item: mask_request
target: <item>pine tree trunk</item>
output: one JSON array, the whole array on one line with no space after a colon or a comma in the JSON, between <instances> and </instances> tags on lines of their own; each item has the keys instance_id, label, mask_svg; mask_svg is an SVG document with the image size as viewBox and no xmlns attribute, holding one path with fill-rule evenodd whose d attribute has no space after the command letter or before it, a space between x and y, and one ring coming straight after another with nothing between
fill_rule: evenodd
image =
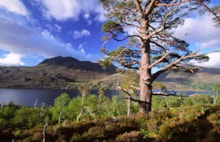
<instances>
[{"instance_id":1,"label":"pine tree trunk","mask_svg":"<svg viewBox=\"0 0 220 142\"><path fill-rule=\"evenodd\" d=\"M140 101L139 112L143 114L146 114L151 111L152 91L152 80L151 69L147 67L151 66L150 65L150 45L149 41L146 41L143 45L142 49L141 50L142 54L141 61L141 65L139 70L140 74Z\"/></svg>"}]
</instances>

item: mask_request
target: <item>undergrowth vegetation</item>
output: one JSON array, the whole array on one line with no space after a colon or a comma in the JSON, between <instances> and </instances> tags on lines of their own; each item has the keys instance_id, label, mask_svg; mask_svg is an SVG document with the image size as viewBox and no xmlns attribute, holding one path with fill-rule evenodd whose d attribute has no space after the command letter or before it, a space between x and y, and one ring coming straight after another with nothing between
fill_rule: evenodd
<instances>
[{"instance_id":1,"label":"undergrowth vegetation","mask_svg":"<svg viewBox=\"0 0 220 142\"><path fill-rule=\"evenodd\" d=\"M213 99L209 96L203 95L198 95L190 97L166 97L155 96L153 99L153 111L146 115L138 114L138 105L131 102L128 110L127 100L122 96L114 96L112 99L104 96L90 95L83 97L78 97L71 99L65 92L55 99L53 106L47 106L43 104L37 107L28 107L11 104L1 106L0 111L0 141L28 141L36 142L45 140L49 142L72 141L70 142L101 141L116 141L120 142L127 141L146 142L153 141L164 141L168 142L179 141L185 142L196 141L216 142L220 140L220 102L218 98L216 105L210 105L213 103ZM132 111L128 117L127 115L127 111Z\"/></svg>"}]
</instances>

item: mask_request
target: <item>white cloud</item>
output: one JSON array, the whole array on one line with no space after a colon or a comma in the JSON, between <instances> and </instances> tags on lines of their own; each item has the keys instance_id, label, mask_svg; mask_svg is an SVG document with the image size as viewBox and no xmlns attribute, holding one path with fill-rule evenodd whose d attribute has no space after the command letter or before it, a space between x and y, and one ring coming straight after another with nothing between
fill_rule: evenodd
<instances>
[{"instance_id":1,"label":"white cloud","mask_svg":"<svg viewBox=\"0 0 220 142\"><path fill-rule=\"evenodd\" d=\"M79 48L80 52L84 55L86 54L85 50L83 46L85 45L83 44L87 44L85 42L83 43L81 43L78 48Z\"/></svg>"},{"instance_id":2,"label":"white cloud","mask_svg":"<svg viewBox=\"0 0 220 142\"><path fill-rule=\"evenodd\" d=\"M4 8L8 10L10 12L12 12L20 15L27 16L28 16L28 11L24 4L19 0L0 0L0 8Z\"/></svg>"},{"instance_id":3,"label":"white cloud","mask_svg":"<svg viewBox=\"0 0 220 142\"><path fill-rule=\"evenodd\" d=\"M209 55L209 61L200 63L198 63L194 61L193 63L196 65L207 67L216 67L220 68L220 62L219 58L220 56L220 52L214 52L207 55L208 57Z\"/></svg>"},{"instance_id":4,"label":"white cloud","mask_svg":"<svg viewBox=\"0 0 220 142\"><path fill-rule=\"evenodd\" d=\"M74 18L78 19L78 16L80 12L80 11L79 7L78 9L79 1L78 2L74 0L75 1L69 0L61 0L63 1L57 0L43 0L42 2L45 7L44 11L47 17L48 18L52 17L58 20L64 20L68 19L72 17L76 17Z\"/></svg>"},{"instance_id":5,"label":"white cloud","mask_svg":"<svg viewBox=\"0 0 220 142\"><path fill-rule=\"evenodd\" d=\"M206 13L206 14L190 18L186 18L185 21L184 25L180 26L176 29L175 34L176 36L183 39L192 44L192 46L189 46L193 49L192 50L198 49L202 49L198 52L203 53L211 51L220 51L220 28L217 28L214 23L211 15ZM219 52L215 52L215 53L206 54L209 56L209 61L207 62L197 63L194 61L192 61L193 64L206 67L220 67L220 59L219 61L220 54Z\"/></svg>"},{"instance_id":6,"label":"white cloud","mask_svg":"<svg viewBox=\"0 0 220 142\"><path fill-rule=\"evenodd\" d=\"M185 22L183 26L180 26L176 29L175 34L177 37L185 39L187 42L192 43L192 42L196 44L199 48L213 48L220 47L220 28L216 28L215 25L215 24L212 19L212 16L208 14L203 14L205 15L199 15L198 17L188 18L185 19Z\"/></svg>"},{"instance_id":7,"label":"white cloud","mask_svg":"<svg viewBox=\"0 0 220 142\"><path fill-rule=\"evenodd\" d=\"M74 0L30 0L29 2L34 6L40 10L45 14L47 18L52 18L57 20L61 20L62 22L55 23L51 21L47 22L44 26L41 27L40 19L33 19L39 17L30 17L32 16L22 2L26 3L21 0L0 0L0 50L7 53L0 57L0 65L22 65L30 63L29 59L34 59L31 57L36 56L42 59L57 56L70 56L76 58L80 60L85 60L96 61L97 58L101 58L99 54L90 54L86 53L85 49L83 44L78 47L74 47L72 44L67 42L65 38L63 40L55 35L62 37L62 32L67 29L60 26L65 22L62 20L72 19L76 20L80 16L84 16L83 18L88 21L94 20L98 16L102 15L101 9L97 11L97 0L92 0L88 2L88 0L80 0L82 1ZM84 30L77 31L70 33L76 38L86 37L91 35L90 31L83 29ZM33 11L32 15L36 14L36 11Z\"/></svg>"},{"instance_id":8,"label":"white cloud","mask_svg":"<svg viewBox=\"0 0 220 142\"><path fill-rule=\"evenodd\" d=\"M85 13L83 16L86 21L87 21L88 25L91 25L92 24L92 20L88 19L91 17L90 14L91 13Z\"/></svg>"},{"instance_id":9,"label":"white cloud","mask_svg":"<svg viewBox=\"0 0 220 142\"><path fill-rule=\"evenodd\" d=\"M137 28L133 27L125 27L124 31L125 30L126 33L127 31L128 35L132 35L137 34Z\"/></svg>"},{"instance_id":10,"label":"white cloud","mask_svg":"<svg viewBox=\"0 0 220 142\"><path fill-rule=\"evenodd\" d=\"M49 30L52 32L54 32L59 33L62 29L62 27L60 25L56 24L46 24L46 26L48 29Z\"/></svg>"},{"instance_id":11,"label":"white cloud","mask_svg":"<svg viewBox=\"0 0 220 142\"><path fill-rule=\"evenodd\" d=\"M97 14L98 12L98 14L95 19L95 20L103 22L107 19L105 16L106 12L107 13L106 9L105 11L101 5L96 5L98 6L94 8L96 9L94 9Z\"/></svg>"},{"instance_id":12,"label":"white cloud","mask_svg":"<svg viewBox=\"0 0 220 142\"><path fill-rule=\"evenodd\" d=\"M88 13L86 13L82 16L86 19L88 19L90 16L90 14Z\"/></svg>"},{"instance_id":13,"label":"white cloud","mask_svg":"<svg viewBox=\"0 0 220 142\"><path fill-rule=\"evenodd\" d=\"M4 54L4 55L0 57L0 65L3 66L22 66L25 64L20 60L22 59L22 55L14 53L7 53L9 54Z\"/></svg>"},{"instance_id":14,"label":"white cloud","mask_svg":"<svg viewBox=\"0 0 220 142\"><path fill-rule=\"evenodd\" d=\"M53 18L57 20L62 21L69 19L79 20L78 19L79 17L82 12L89 13L89 12L93 12L97 14L98 16L94 19L99 20L101 20L101 22L104 18L103 11L104 11L102 7L98 2L97 0L89 0L89 3L88 0L48 0L41 0L43 1L38 1L43 5L43 9L41 9L43 13L43 15L47 18Z\"/></svg>"},{"instance_id":15,"label":"white cloud","mask_svg":"<svg viewBox=\"0 0 220 142\"><path fill-rule=\"evenodd\" d=\"M80 31L74 31L73 34L74 39L76 39L89 36L91 35L90 31L84 29Z\"/></svg>"},{"instance_id":16,"label":"white cloud","mask_svg":"<svg viewBox=\"0 0 220 142\"><path fill-rule=\"evenodd\" d=\"M47 58L57 56L71 56L81 60L88 60L88 59L87 55L83 55L78 49L74 49L73 45L69 43L64 42L60 39L54 36L53 36L51 32L47 30L41 30L40 28L31 26L30 24L24 22L22 18L21 19L17 18L14 22L13 19L7 20L9 19L3 19L6 17L0 15L0 49L9 53L13 53L19 55L27 56L36 55L41 56ZM82 35L87 35L89 34L85 29L82 33ZM4 61L9 58L4 57L5 59ZM20 20L23 22L18 22ZM19 23L24 23L22 24L17 24Z\"/></svg>"}]
</instances>

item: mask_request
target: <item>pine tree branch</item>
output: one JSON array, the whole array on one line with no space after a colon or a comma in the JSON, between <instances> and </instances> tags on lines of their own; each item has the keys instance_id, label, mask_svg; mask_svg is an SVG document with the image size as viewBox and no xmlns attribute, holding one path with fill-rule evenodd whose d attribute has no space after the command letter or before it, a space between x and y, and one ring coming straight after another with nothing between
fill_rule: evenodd
<instances>
[{"instance_id":1,"label":"pine tree branch","mask_svg":"<svg viewBox=\"0 0 220 142\"><path fill-rule=\"evenodd\" d=\"M127 35L127 36L121 39L119 39L114 36L112 36L113 39L117 41L123 41L129 38L133 37L137 37L141 39L142 41L143 39L141 36L137 35Z\"/></svg>"},{"instance_id":2,"label":"pine tree branch","mask_svg":"<svg viewBox=\"0 0 220 142\"><path fill-rule=\"evenodd\" d=\"M152 68L163 61L166 57L169 57L167 56L171 53L167 52L166 54L159 59L153 63L147 68L151 69Z\"/></svg>"},{"instance_id":3,"label":"pine tree branch","mask_svg":"<svg viewBox=\"0 0 220 142\"><path fill-rule=\"evenodd\" d=\"M147 8L151 1L152 3L152 0L147 0L145 6L144 5L144 10L145 12Z\"/></svg>"},{"instance_id":4,"label":"pine tree branch","mask_svg":"<svg viewBox=\"0 0 220 142\"><path fill-rule=\"evenodd\" d=\"M214 15L218 21L220 21L220 17L217 15L218 11L217 12L210 9L207 5L202 2L202 0L184 0L182 1L180 0L180 2L172 3L173 4L160 3L154 4L157 6L167 6L167 7L179 5L179 4L188 2L193 1L197 1L197 2L201 4L199 5L203 5L201 6L205 7L205 9Z\"/></svg>"},{"instance_id":5,"label":"pine tree branch","mask_svg":"<svg viewBox=\"0 0 220 142\"><path fill-rule=\"evenodd\" d=\"M152 75L152 81L153 81L161 74L169 69L173 66L177 64L188 57L188 58L191 56L183 56L178 59L172 62L163 68Z\"/></svg>"},{"instance_id":6,"label":"pine tree branch","mask_svg":"<svg viewBox=\"0 0 220 142\"><path fill-rule=\"evenodd\" d=\"M121 21L122 23L128 26L134 27L140 29L140 27L134 24L123 21Z\"/></svg>"},{"instance_id":7,"label":"pine tree branch","mask_svg":"<svg viewBox=\"0 0 220 142\"><path fill-rule=\"evenodd\" d=\"M167 7L176 6L186 2L195 1L200 1L198 0L180 0L179 2L171 3L172 4L162 3L157 3L154 5L159 6L166 6Z\"/></svg>"},{"instance_id":8,"label":"pine tree branch","mask_svg":"<svg viewBox=\"0 0 220 142\"><path fill-rule=\"evenodd\" d=\"M214 11L212 10L205 4L200 0L197 0L200 4L206 8L206 10L213 14L218 21L220 22L220 17L217 15L218 11ZM220 13L220 10L219 11Z\"/></svg>"},{"instance_id":9,"label":"pine tree branch","mask_svg":"<svg viewBox=\"0 0 220 142\"><path fill-rule=\"evenodd\" d=\"M149 15L150 11L151 12L155 5L156 0L151 0L150 4L147 6L145 6L145 10L144 15L141 16ZM146 3L146 5L147 5L147 4Z\"/></svg>"},{"instance_id":10,"label":"pine tree branch","mask_svg":"<svg viewBox=\"0 0 220 142\"><path fill-rule=\"evenodd\" d=\"M143 18L143 13L144 13L139 0L135 0L136 7L138 10L138 12L139 10Z\"/></svg>"},{"instance_id":11,"label":"pine tree branch","mask_svg":"<svg viewBox=\"0 0 220 142\"><path fill-rule=\"evenodd\" d=\"M154 41L150 40L150 42L154 44L158 47L162 49L164 52L168 50L165 48L165 47Z\"/></svg>"},{"instance_id":12,"label":"pine tree branch","mask_svg":"<svg viewBox=\"0 0 220 142\"><path fill-rule=\"evenodd\" d=\"M156 30L148 35L147 38L147 39L151 39L153 36L162 31L165 29L165 25L170 15L171 15L179 8L180 4L178 5L172 10L165 15L162 23L161 27Z\"/></svg>"},{"instance_id":13,"label":"pine tree branch","mask_svg":"<svg viewBox=\"0 0 220 142\"><path fill-rule=\"evenodd\" d=\"M131 84L130 87L131 87L136 90L139 91L140 91L140 87L135 86Z\"/></svg>"},{"instance_id":14,"label":"pine tree branch","mask_svg":"<svg viewBox=\"0 0 220 142\"><path fill-rule=\"evenodd\" d=\"M134 99L128 91L127 89L126 91L126 89L119 86L118 85L118 89L122 90L122 91L128 95L129 96L125 98L128 99L129 99L134 102L138 102L140 104L144 104L142 103L146 104L150 104L148 102L139 100L140 99Z\"/></svg>"},{"instance_id":15,"label":"pine tree branch","mask_svg":"<svg viewBox=\"0 0 220 142\"><path fill-rule=\"evenodd\" d=\"M163 68L152 75L152 81L154 81L158 76L172 67L176 65L182 61L188 59L201 56L204 55L212 53L220 52L220 51L212 51L208 52L199 54L192 53L188 55L184 56L183 56L172 62Z\"/></svg>"}]
</instances>

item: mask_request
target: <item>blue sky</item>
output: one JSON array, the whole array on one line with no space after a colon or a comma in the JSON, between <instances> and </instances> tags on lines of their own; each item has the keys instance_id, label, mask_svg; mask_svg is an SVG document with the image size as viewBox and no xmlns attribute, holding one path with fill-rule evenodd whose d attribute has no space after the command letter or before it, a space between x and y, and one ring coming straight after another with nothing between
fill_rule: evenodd
<instances>
[{"instance_id":1,"label":"blue sky","mask_svg":"<svg viewBox=\"0 0 220 142\"><path fill-rule=\"evenodd\" d=\"M97 3L97 0L0 0L0 66L31 66L36 65L44 59L59 56L70 56L82 60L87 60L95 62L103 57L99 50L103 42L101 38L103 34L101 31L101 24L105 21L104 12L101 5ZM209 14L204 14L196 16L187 18L184 25L176 29L176 34L180 36L184 35L183 38L192 45L191 47L195 49L201 47L205 50L219 50L220 46L220 28L216 28L213 23ZM209 62L202 64L205 66L220 67L220 53L213 53L208 55L211 57ZM213 0L212 5L219 4L219 0ZM115 42L110 46L117 46Z\"/></svg>"}]
</instances>

